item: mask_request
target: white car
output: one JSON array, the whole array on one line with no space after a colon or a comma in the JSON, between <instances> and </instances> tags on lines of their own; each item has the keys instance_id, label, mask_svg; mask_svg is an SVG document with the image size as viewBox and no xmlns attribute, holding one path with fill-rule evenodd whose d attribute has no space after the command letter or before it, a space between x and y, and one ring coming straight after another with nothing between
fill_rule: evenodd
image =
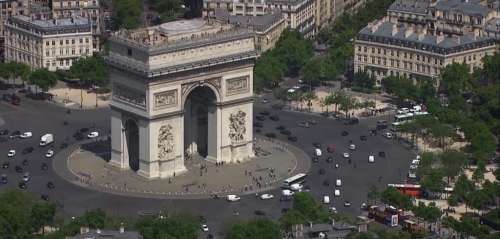
<instances>
[{"instance_id":1,"label":"white car","mask_svg":"<svg viewBox=\"0 0 500 239\"><path fill-rule=\"evenodd\" d=\"M12 149L10 150L9 150L7 155L8 157L12 157L15 156L16 152L16 151Z\"/></svg>"},{"instance_id":2,"label":"white car","mask_svg":"<svg viewBox=\"0 0 500 239\"><path fill-rule=\"evenodd\" d=\"M201 227L201 228L203 232L208 232L209 230L208 226L206 224L202 224Z\"/></svg>"},{"instance_id":3,"label":"white car","mask_svg":"<svg viewBox=\"0 0 500 239\"><path fill-rule=\"evenodd\" d=\"M340 189L335 189L334 192L334 196L338 197L342 194L341 193Z\"/></svg>"},{"instance_id":4,"label":"white car","mask_svg":"<svg viewBox=\"0 0 500 239\"><path fill-rule=\"evenodd\" d=\"M315 156L320 157L322 156L322 152L321 149L317 148L315 148Z\"/></svg>"},{"instance_id":5,"label":"white car","mask_svg":"<svg viewBox=\"0 0 500 239\"><path fill-rule=\"evenodd\" d=\"M54 155L54 151L51 149L49 149L46 154L45 156L48 158L50 158Z\"/></svg>"},{"instance_id":6,"label":"white car","mask_svg":"<svg viewBox=\"0 0 500 239\"><path fill-rule=\"evenodd\" d=\"M334 184L338 187L341 187L342 186L342 182L341 179L336 179L336 184Z\"/></svg>"},{"instance_id":7,"label":"white car","mask_svg":"<svg viewBox=\"0 0 500 239\"><path fill-rule=\"evenodd\" d=\"M419 159L415 159L413 160L412 160L411 164L415 165L419 165L420 161Z\"/></svg>"},{"instance_id":8,"label":"white car","mask_svg":"<svg viewBox=\"0 0 500 239\"><path fill-rule=\"evenodd\" d=\"M269 102L267 99L263 99L262 98L261 103L265 104Z\"/></svg>"},{"instance_id":9,"label":"white car","mask_svg":"<svg viewBox=\"0 0 500 239\"><path fill-rule=\"evenodd\" d=\"M412 170L416 170L418 167L418 165L416 165L412 164L411 166L410 164L410 169Z\"/></svg>"},{"instance_id":10,"label":"white car","mask_svg":"<svg viewBox=\"0 0 500 239\"><path fill-rule=\"evenodd\" d=\"M96 131L94 131L90 133L86 136L90 139L91 138L95 138L99 136L99 133Z\"/></svg>"},{"instance_id":11,"label":"white car","mask_svg":"<svg viewBox=\"0 0 500 239\"><path fill-rule=\"evenodd\" d=\"M289 197L289 196L293 196L294 194L294 192L288 189L284 189L283 191L282 189L282 196Z\"/></svg>"},{"instance_id":12,"label":"white car","mask_svg":"<svg viewBox=\"0 0 500 239\"><path fill-rule=\"evenodd\" d=\"M303 185L302 185L298 183L295 183L290 185L290 189L293 191L301 191L303 189Z\"/></svg>"},{"instance_id":13,"label":"white car","mask_svg":"<svg viewBox=\"0 0 500 239\"><path fill-rule=\"evenodd\" d=\"M334 207L330 207L329 210L331 213L337 213L337 209Z\"/></svg>"},{"instance_id":14,"label":"white car","mask_svg":"<svg viewBox=\"0 0 500 239\"><path fill-rule=\"evenodd\" d=\"M271 194L262 194L261 196L260 194L260 199L265 200L273 199L275 197Z\"/></svg>"},{"instance_id":15,"label":"white car","mask_svg":"<svg viewBox=\"0 0 500 239\"><path fill-rule=\"evenodd\" d=\"M330 197L328 195L324 195L326 196L323 196L323 204L330 204Z\"/></svg>"},{"instance_id":16,"label":"white car","mask_svg":"<svg viewBox=\"0 0 500 239\"><path fill-rule=\"evenodd\" d=\"M374 163L375 159L373 155L369 155L368 162L370 163Z\"/></svg>"},{"instance_id":17,"label":"white car","mask_svg":"<svg viewBox=\"0 0 500 239\"><path fill-rule=\"evenodd\" d=\"M33 136L32 132L25 132L18 137L22 138L31 138Z\"/></svg>"},{"instance_id":18,"label":"white car","mask_svg":"<svg viewBox=\"0 0 500 239\"><path fill-rule=\"evenodd\" d=\"M22 181L27 182L30 180L30 175L28 172L24 174L22 178Z\"/></svg>"},{"instance_id":19,"label":"white car","mask_svg":"<svg viewBox=\"0 0 500 239\"><path fill-rule=\"evenodd\" d=\"M382 135L385 137L389 139L393 138L393 134L390 132L386 132Z\"/></svg>"},{"instance_id":20,"label":"white car","mask_svg":"<svg viewBox=\"0 0 500 239\"><path fill-rule=\"evenodd\" d=\"M344 158L349 158L350 156L351 155L347 152L344 152L343 155Z\"/></svg>"},{"instance_id":21,"label":"white car","mask_svg":"<svg viewBox=\"0 0 500 239\"><path fill-rule=\"evenodd\" d=\"M349 147L350 150L355 150L356 149L356 145L354 144L350 144Z\"/></svg>"},{"instance_id":22,"label":"white car","mask_svg":"<svg viewBox=\"0 0 500 239\"><path fill-rule=\"evenodd\" d=\"M345 207L350 207L351 205L352 204L348 201L345 201L344 204Z\"/></svg>"},{"instance_id":23,"label":"white car","mask_svg":"<svg viewBox=\"0 0 500 239\"><path fill-rule=\"evenodd\" d=\"M239 196L235 195L227 195L227 201L231 202L235 202L240 200L241 198Z\"/></svg>"}]
</instances>

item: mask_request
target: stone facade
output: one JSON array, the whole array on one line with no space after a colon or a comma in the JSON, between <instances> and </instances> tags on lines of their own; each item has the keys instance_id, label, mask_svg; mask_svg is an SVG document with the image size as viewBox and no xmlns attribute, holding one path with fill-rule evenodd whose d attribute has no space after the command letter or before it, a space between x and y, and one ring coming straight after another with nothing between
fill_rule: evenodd
<instances>
[{"instance_id":1,"label":"stone facade","mask_svg":"<svg viewBox=\"0 0 500 239\"><path fill-rule=\"evenodd\" d=\"M179 174L186 170L184 162L188 155L200 153L207 161L228 163L247 160L253 156L252 113L253 107L253 61L257 54L254 45L254 34L217 23L207 23L198 19L169 23L156 27L129 32L117 32L110 39L110 55L105 59L112 68L111 77L113 85L118 87L119 91L114 91L111 104L112 112L111 122L112 146L111 164L123 169L132 168L133 160L140 162L136 173L147 178L164 178ZM138 142L134 142L128 136L134 124L138 127ZM213 96L206 101L195 98L209 96ZM203 108L205 113L197 112ZM200 150L205 151L203 156Z\"/></svg>"}]
</instances>

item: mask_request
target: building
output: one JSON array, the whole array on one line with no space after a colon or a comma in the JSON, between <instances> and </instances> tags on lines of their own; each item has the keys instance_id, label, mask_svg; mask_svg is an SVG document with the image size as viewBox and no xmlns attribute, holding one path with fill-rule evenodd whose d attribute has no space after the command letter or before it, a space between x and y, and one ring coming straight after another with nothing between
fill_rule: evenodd
<instances>
[{"instance_id":1,"label":"building","mask_svg":"<svg viewBox=\"0 0 500 239\"><path fill-rule=\"evenodd\" d=\"M316 8L315 6L316 13L315 11L316 32L317 32L326 26L327 26L330 20L331 16L331 8L330 6L333 1L331 0L316 0Z\"/></svg>"},{"instance_id":2,"label":"building","mask_svg":"<svg viewBox=\"0 0 500 239\"><path fill-rule=\"evenodd\" d=\"M99 0L52 0L51 9L53 18L62 18L79 17L91 19L90 20L92 27L93 38L92 45L93 52L100 52L100 37L102 32L101 25L100 11L99 4Z\"/></svg>"},{"instance_id":3,"label":"building","mask_svg":"<svg viewBox=\"0 0 500 239\"><path fill-rule=\"evenodd\" d=\"M226 10L231 13L232 13L233 7L233 0L203 0L203 10L202 8L203 17L206 17L209 10L210 11L218 9Z\"/></svg>"},{"instance_id":4,"label":"building","mask_svg":"<svg viewBox=\"0 0 500 239\"><path fill-rule=\"evenodd\" d=\"M26 10L27 0L22 1L20 0L0 0L0 9L1 7L0 14L0 60L2 61L4 60L5 44L5 30L4 23L9 17L17 15L21 15L25 13Z\"/></svg>"},{"instance_id":5,"label":"building","mask_svg":"<svg viewBox=\"0 0 500 239\"><path fill-rule=\"evenodd\" d=\"M379 85L382 78L390 75L401 76L405 76L411 79L426 78L435 79L439 76L441 69L450 64L455 63L467 63L471 69L482 66L481 59L486 55L492 55L497 51L497 47L495 39L489 37L470 34L455 36L448 36L441 33L437 35L433 35L428 33L425 28L417 30L411 27L407 27L382 19L363 28L359 33L355 41L354 72L365 71L375 76Z\"/></svg>"},{"instance_id":6,"label":"building","mask_svg":"<svg viewBox=\"0 0 500 239\"><path fill-rule=\"evenodd\" d=\"M329 0L331 1L330 6L331 10L330 11L331 16L330 17L331 20L334 20L341 16L345 14L353 13L355 12L366 3L366 0Z\"/></svg>"},{"instance_id":7,"label":"building","mask_svg":"<svg viewBox=\"0 0 500 239\"><path fill-rule=\"evenodd\" d=\"M105 59L111 68L110 73L113 91L111 103L111 140L112 154L110 164L123 169L130 169L147 178L164 178L178 175L186 170L184 163L187 156L215 162L235 163L250 159L253 155L253 138L252 131L253 109L253 69L254 61L257 56L254 33L244 28L236 28L232 25L198 19L169 22L158 26L131 31L125 30L114 33L109 40L109 55Z\"/></svg>"},{"instance_id":8,"label":"building","mask_svg":"<svg viewBox=\"0 0 500 239\"><path fill-rule=\"evenodd\" d=\"M276 10L270 13L264 15L258 16L248 16L232 15L226 10L218 9L214 11L215 19L221 22L225 22L229 23L238 27L246 28L252 30L255 34L255 47L258 53L260 54L268 50L273 48L279 39L282 33L286 28L286 23L284 18L280 11Z\"/></svg>"},{"instance_id":9,"label":"building","mask_svg":"<svg viewBox=\"0 0 500 239\"><path fill-rule=\"evenodd\" d=\"M35 69L44 67L51 71L60 70L68 70L74 61L83 56L91 55L93 42L92 37L91 25L88 19L78 17L47 20L37 19L33 17L19 15L9 18L5 23L6 36L5 39L6 48L5 57L6 61L13 61L25 63Z\"/></svg>"}]
</instances>

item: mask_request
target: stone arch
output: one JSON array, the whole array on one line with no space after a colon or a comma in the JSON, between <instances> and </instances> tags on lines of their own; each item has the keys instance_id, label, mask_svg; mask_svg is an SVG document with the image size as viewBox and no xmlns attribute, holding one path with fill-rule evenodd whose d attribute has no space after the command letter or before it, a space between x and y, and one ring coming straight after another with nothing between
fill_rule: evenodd
<instances>
[{"instance_id":1,"label":"stone arch","mask_svg":"<svg viewBox=\"0 0 500 239\"><path fill-rule=\"evenodd\" d=\"M125 120L124 129L124 143L125 141L124 149L127 153L126 157L128 160L128 166L134 171L138 171L140 166L139 161L139 151L140 147L139 134L139 126L137 121L131 118Z\"/></svg>"},{"instance_id":2,"label":"stone arch","mask_svg":"<svg viewBox=\"0 0 500 239\"><path fill-rule=\"evenodd\" d=\"M209 81L205 81L188 84L182 86L182 101L181 108L184 109L186 101L188 97L191 93L194 90L200 87L206 87L210 88L216 99L216 102L219 103L222 101L221 84L220 79L216 79Z\"/></svg>"}]
</instances>

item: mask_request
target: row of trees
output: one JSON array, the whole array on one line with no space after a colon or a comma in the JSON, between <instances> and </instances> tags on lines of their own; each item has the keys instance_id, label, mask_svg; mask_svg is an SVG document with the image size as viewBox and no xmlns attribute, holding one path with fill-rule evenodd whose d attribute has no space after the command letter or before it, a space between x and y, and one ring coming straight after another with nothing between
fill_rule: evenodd
<instances>
[{"instance_id":1,"label":"row of trees","mask_svg":"<svg viewBox=\"0 0 500 239\"><path fill-rule=\"evenodd\" d=\"M28 83L32 85L37 86L37 89L41 89L42 91L46 91L50 88L56 85L58 78L56 74L47 70L43 68L32 71L28 65L22 63L10 62L0 64L0 77L10 83L14 84L17 80L21 80L23 84Z\"/></svg>"},{"instance_id":2,"label":"row of trees","mask_svg":"<svg viewBox=\"0 0 500 239\"><path fill-rule=\"evenodd\" d=\"M143 1L139 0L113 0L113 11L115 15L113 17L113 21L117 28L133 29L141 26L142 24L143 5Z\"/></svg>"}]
</instances>

